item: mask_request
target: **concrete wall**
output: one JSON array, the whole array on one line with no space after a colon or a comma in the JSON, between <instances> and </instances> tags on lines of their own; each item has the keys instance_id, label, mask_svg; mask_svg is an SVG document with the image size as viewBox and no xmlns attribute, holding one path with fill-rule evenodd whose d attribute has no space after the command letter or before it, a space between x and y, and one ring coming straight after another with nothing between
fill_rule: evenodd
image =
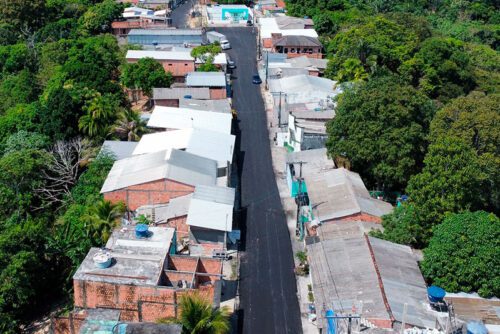
<instances>
[{"instance_id":1,"label":"concrete wall","mask_svg":"<svg viewBox=\"0 0 500 334\"><path fill-rule=\"evenodd\" d=\"M162 179L142 184L136 185L106 193L103 194L105 199L114 203L121 201L125 203L130 211L134 211L139 207L145 205L163 204L168 202L173 198L190 194L190 193L194 192L194 187L171 180L166 179Z\"/></svg>"},{"instance_id":2,"label":"concrete wall","mask_svg":"<svg viewBox=\"0 0 500 334\"><path fill-rule=\"evenodd\" d=\"M163 67L166 72L171 72L174 77L180 77L185 78L187 73L195 71L195 65L194 60L188 61L190 60L157 60ZM135 63L140 59L131 58L127 58L127 63Z\"/></svg>"},{"instance_id":3,"label":"concrete wall","mask_svg":"<svg viewBox=\"0 0 500 334\"><path fill-rule=\"evenodd\" d=\"M156 99L158 100L154 100L154 104L157 106L176 107L177 109L179 106L179 99Z\"/></svg>"},{"instance_id":4,"label":"concrete wall","mask_svg":"<svg viewBox=\"0 0 500 334\"><path fill-rule=\"evenodd\" d=\"M324 223L332 222L351 221L359 221L375 223L381 223L382 220L381 217L374 216L366 213L359 213L351 215L335 219L324 221Z\"/></svg>"}]
</instances>

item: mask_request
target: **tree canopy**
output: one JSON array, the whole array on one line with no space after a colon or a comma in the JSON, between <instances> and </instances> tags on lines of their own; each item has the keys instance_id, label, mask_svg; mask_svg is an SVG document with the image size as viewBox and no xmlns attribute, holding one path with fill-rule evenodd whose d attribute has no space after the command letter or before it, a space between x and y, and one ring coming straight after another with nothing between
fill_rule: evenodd
<instances>
[{"instance_id":1,"label":"tree canopy","mask_svg":"<svg viewBox=\"0 0 500 334\"><path fill-rule=\"evenodd\" d=\"M171 73L165 71L160 63L151 58L142 58L136 63L132 63L124 65L121 78L121 81L124 86L130 89L141 89L146 96L151 97L153 88L156 87L168 88L173 82L173 78Z\"/></svg>"},{"instance_id":2,"label":"tree canopy","mask_svg":"<svg viewBox=\"0 0 500 334\"><path fill-rule=\"evenodd\" d=\"M348 89L340 98L337 105L335 118L329 122L327 127L328 137L327 146L329 154L335 158L339 157L346 158L354 170L361 172L371 185L389 189L405 186L411 176L420 170L426 147L426 136L430 123L435 111L432 101L410 85L398 81L397 77L389 76L372 77L366 84L356 85Z\"/></svg>"},{"instance_id":3,"label":"tree canopy","mask_svg":"<svg viewBox=\"0 0 500 334\"><path fill-rule=\"evenodd\" d=\"M481 297L500 296L500 219L493 214L482 211L472 212L467 212L451 214L444 219L443 223L436 227L428 247L424 251L424 259L421 265L423 274L435 284L450 292L472 292L477 291Z\"/></svg>"}]
</instances>

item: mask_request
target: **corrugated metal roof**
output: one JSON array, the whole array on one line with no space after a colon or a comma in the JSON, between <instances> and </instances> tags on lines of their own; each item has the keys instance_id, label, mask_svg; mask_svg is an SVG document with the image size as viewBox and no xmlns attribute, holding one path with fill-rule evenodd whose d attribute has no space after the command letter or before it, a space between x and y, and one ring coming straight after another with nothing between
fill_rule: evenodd
<instances>
[{"instance_id":1,"label":"corrugated metal roof","mask_svg":"<svg viewBox=\"0 0 500 334\"><path fill-rule=\"evenodd\" d=\"M186 75L186 86L195 87L226 87L226 78L225 73L221 72L191 72Z\"/></svg>"},{"instance_id":2,"label":"corrugated metal roof","mask_svg":"<svg viewBox=\"0 0 500 334\"><path fill-rule=\"evenodd\" d=\"M271 34L276 33L280 33L284 36L289 35L293 35L308 36L317 38L318 36L317 32L313 29L302 29L298 28L292 29L281 29L278 24L275 17L269 18L259 18L258 22L260 27L261 33L260 32L261 39L267 38L271 38Z\"/></svg>"},{"instance_id":3,"label":"corrugated metal roof","mask_svg":"<svg viewBox=\"0 0 500 334\"><path fill-rule=\"evenodd\" d=\"M211 100L207 99L205 100L193 98L187 99L182 97L179 101L179 108L187 108L199 110L219 112L226 113L231 113L231 104L229 99L225 99ZM194 89L209 89L207 88L191 88Z\"/></svg>"},{"instance_id":4,"label":"corrugated metal roof","mask_svg":"<svg viewBox=\"0 0 500 334\"><path fill-rule=\"evenodd\" d=\"M395 319L400 322L403 320L404 304L407 303L407 310L405 319L407 323L423 328L433 328L435 325L435 318L426 311L427 302L427 288L421 273L416 259L410 247L371 237L368 238L371 245L384 287L384 291L392 313Z\"/></svg>"},{"instance_id":5,"label":"corrugated metal roof","mask_svg":"<svg viewBox=\"0 0 500 334\"><path fill-rule=\"evenodd\" d=\"M190 61L194 61L194 57L191 57L190 52L168 51L164 51L142 50L128 50L126 56L127 60L133 59L152 58L156 60L177 60Z\"/></svg>"},{"instance_id":6,"label":"corrugated metal roof","mask_svg":"<svg viewBox=\"0 0 500 334\"><path fill-rule=\"evenodd\" d=\"M169 219L182 216L186 216L188 212L192 195L191 193L187 195L173 198L167 203L158 204L152 205L146 205L139 207L136 211L137 215L143 214L147 216L153 216L153 207L154 209L154 215L157 223L166 223Z\"/></svg>"},{"instance_id":7,"label":"corrugated metal roof","mask_svg":"<svg viewBox=\"0 0 500 334\"><path fill-rule=\"evenodd\" d=\"M202 36L202 30L198 29L132 29L128 35L133 36L139 35L158 36Z\"/></svg>"},{"instance_id":8,"label":"corrugated metal roof","mask_svg":"<svg viewBox=\"0 0 500 334\"><path fill-rule=\"evenodd\" d=\"M275 20L280 29L304 29L306 25L307 26L311 26L315 24L314 23L312 19L306 18L300 18L288 16L276 16Z\"/></svg>"},{"instance_id":9,"label":"corrugated metal roof","mask_svg":"<svg viewBox=\"0 0 500 334\"><path fill-rule=\"evenodd\" d=\"M180 130L166 131L147 134L143 135L132 155L144 154L173 149L184 149L187 147L193 130L191 129L182 129Z\"/></svg>"},{"instance_id":10,"label":"corrugated metal roof","mask_svg":"<svg viewBox=\"0 0 500 334\"><path fill-rule=\"evenodd\" d=\"M287 101L289 104L306 103L310 103L314 102L318 104L321 100L325 105L327 100L332 103L335 97L342 92L341 88L337 86L337 82L325 78L308 75L297 75L279 79L272 79L268 81L269 85L269 90L272 92L282 92L287 93Z\"/></svg>"},{"instance_id":11,"label":"corrugated metal roof","mask_svg":"<svg viewBox=\"0 0 500 334\"><path fill-rule=\"evenodd\" d=\"M233 155L236 137L234 135L201 129L195 129L192 133L187 146L186 151L197 155L215 160L218 162L218 167L222 168L227 166L228 162L231 163L233 159Z\"/></svg>"},{"instance_id":12,"label":"corrugated metal roof","mask_svg":"<svg viewBox=\"0 0 500 334\"><path fill-rule=\"evenodd\" d=\"M131 156L134 150L138 144L137 142L119 141L114 141L108 140L103 143L99 154L108 153L112 155L116 160L120 160Z\"/></svg>"},{"instance_id":13,"label":"corrugated metal roof","mask_svg":"<svg viewBox=\"0 0 500 334\"><path fill-rule=\"evenodd\" d=\"M104 183L101 189L101 193L109 192L131 186L163 179L168 179L194 186L201 184L212 185L216 183L217 167L216 161L194 155L190 153L173 149L169 151L160 151L152 153L133 156L129 158L123 159L115 162Z\"/></svg>"},{"instance_id":14,"label":"corrugated metal roof","mask_svg":"<svg viewBox=\"0 0 500 334\"><path fill-rule=\"evenodd\" d=\"M315 207L316 215L320 221L326 221L341 218L350 215L363 212L375 216L380 217L391 212L393 208L389 203L372 198L365 186L359 174L347 170L343 168L339 168L327 172L314 175L309 175L305 177L308 189L308 194L312 204Z\"/></svg>"},{"instance_id":15,"label":"corrugated metal roof","mask_svg":"<svg viewBox=\"0 0 500 334\"><path fill-rule=\"evenodd\" d=\"M175 149L184 149L188 152L203 157L217 161L219 168L226 167L228 161L232 162L235 140L235 136L233 135L202 129L184 129L180 130L166 131L143 135L139 143L133 153L133 155L144 154Z\"/></svg>"},{"instance_id":16,"label":"corrugated metal roof","mask_svg":"<svg viewBox=\"0 0 500 334\"><path fill-rule=\"evenodd\" d=\"M101 194L130 186L149 182L165 178L167 175L168 166L165 160L165 151L139 156L134 156L124 159L116 161L109 173L101 189Z\"/></svg>"},{"instance_id":17,"label":"corrugated metal roof","mask_svg":"<svg viewBox=\"0 0 500 334\"><path fill-rule=\"evenodd\" d=\"M153 100L172 99L180 99L188 95L195 99L210 99L210 92L209 88L204 87L200 88L177 87L173 88L153 88Z\"/></svg>"},{"instance_id":18,"label":"corrugated metal roof","mask_svg":"<svg viewBox=\"0 0 500 334\"><path fill-rule=\"evenodd\" d=\"M209 130L229 134L231 133L232 119L232 114L198 110L187 108L180 108L156 106L153 111L147 125L154 128L177 129L196 128Z\"/></svg>"},{"instance_id":19,"label":"corrugated metal roof","mask_svg":"<svg viewBox=\"0 0 500 334\"><path fill-rule=\"evenodd\" d=\"M317 323L319 328L327 328L324 316L327 309L331 308L337 313L350 313L354 306L358 311L362 307L364 317L388 320L391 319L385 307L382 293L379 287L377 274L371 258L369 249L358 222L326 223L318 228L319 242L308 245L307 249L310 261L310 269L311 273L318 320Z\"/></svg>"},{"instance_id":20,"label":"corrugated metal roof","mask_svg":"<svg viewBox=\"0 0 500 334\"><path fill-rule=\"evenodd\" d=\"M281 46L286 47L290 46L309 47L313 46L314 47L322 47L322 45L317 38L313 37L305 36L287 35L289 36L284 36L274 41L273 44L276 46Z\"/></svg>"},{"instance_id":21,"label":"corrugated metal roof","mask_svg":"<svg viewBox=\"0 0 500 334\"><path fill-rule=\"evenodd\" d=\"M193 226L222 231L232 231L233 208L235 196L235 190L232 188L212 186L197 186L193 195L187 218L187 223L189 226Z\"/></svg>"},{"instance_id":22,"label":"corrugated metal roof","mask_svg":"<svg viewBox=\"0 0 500 334\"><path fill-rule=\"evenodd\" d=\"M328 63L328 59L322 59L310 58L306 56L302 56L300 57L296 57L284 60L287 63L293 64L294 67L300 67L304 68L311 67L315 67L322 70L326 69Z\"/></svg>"},{"instance_id":23,"label":"corrugated metal roof","mask_svg":"<svg viewBox=\"0 0 500 334\"><path fill-rule=\"evenodd\" d=\"M217 161L206 158L187 152L179 150L172 150L167 152L169 169L168 167L167 178L183 183L196 186L199 185L215 185L217 180Z\"/></svg>"}]
</instances>

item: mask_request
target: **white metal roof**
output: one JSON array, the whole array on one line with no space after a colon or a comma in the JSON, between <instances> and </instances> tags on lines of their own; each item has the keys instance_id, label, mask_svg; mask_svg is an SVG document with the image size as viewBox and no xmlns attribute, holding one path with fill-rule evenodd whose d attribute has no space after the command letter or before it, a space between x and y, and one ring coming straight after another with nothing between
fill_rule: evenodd
<instances>
[{"instance_id":1,"label":"white metal roof","mask_svg":"<svg viewBox=\"0 0 500 334\"><path fill-rule=\"evenodd\" d=\"M188 152L203 157L217 161L219 168L226 166L228 161L232 162L235 140L235 136L233 135L202 129L184 129L180 130L166 131L143 135L132 155L144 154L174 149L184 149Z\"/></svg>"},{"instance_id":2,"label":"white metal roof","mask_svg":"<svg viewBox=\"0 0 500 334\"><path fill-rule=\"evenodd\" d=\"M227 63L227 57L225 53L218 53L214 58L214 59L213 63L216 65L226 65ZM203 62L199 59L197 59L196 62L198 64L202 63Z\"/></svg>"},{"instance_id":3,"label":"white metal roof","mask_svg":"<svg viewBox=\"0 0 500 334\"><path fill-rule=\"evenodd\" d=\"M187 219L187 225L222 231L232 231L233 208L235 196L235 191L233 188L212 186L197 186L193 195L190 206Z\"/></svg>"},{"instance_id":4,"label":"white metal roof","mask_svg":"<svg viewBox=\"0 0 500 334\"><path fill-rule=\"evenodd\" d=\"M271 38L271 33L280 33L284 36L288 36L292 35L299 36L304 36L313 37L317 38L318 36L317 32L313 29L280 29L280 28L275 18L259 18L258 22L261 29L261 38Z\"/></svg>"},{"instance_id":5,"label":"white metal roof","mask_svg":"<svg viewBox=\"0 0 500 334\"><path fill-rule=\"evenodd\" d=\"M159 106L155 106L147 125L150 127L170 129L179 129L196 128L209 130L229 134L231 133L232 115L227 113L221 113L210 111L205 111L186 108L180 108Z\"/></svg>"},{"instance_id":6,"label":"white metal roof","mask_svg":"<svg viewBox=\"0 0 500 334\"><path fill-rule=\"evenodd\" d=\"M335 96L341 93L342 89L338 86L336 81L325 78L301 74L280 79L273 79L269 80L269 90L272 92L283 92L287 94L287 102L290 104L316 102L330 100L328 101L333 101Z\"/></svg>"},{"instance_id":7,"label":"white metal roof","mask_svg":"<svg viewBox=\"0 0 500 334\"><path fill-rule=\"evenodd\" d=\"M115 162L106 179L101 189L101 193L105 193L135 185L146 183L162 179L170 179L178 182L195 186L199 184L210 185L215 185L217 180L217 165L216 161L205 158L186 152L173 149L169 151L160 151L147 154L137 155L124 159Z\"/></svg>"},{"instance_id":8,"label":"white metal roof","mask_svg":"<svg viewBox=\"0 0 500 334\"><path fill-rule=\"evenodd\" d=\"M226 77L224 72L191 72L186 75L186 86L193 87L226 87Z\"/></svg>"},{"instance_id":9,"label":"white metal roof","mask_svg":"<svg viewBox=\"0 0 500 334\"><path fill-rule=\"evenodd\" d=\"M152 58L156 60L175 60L194 61L194 57L191 57L190 52L178 51L165 51L143 50L128 50L126 55L126 59L129 60L133 59Z\"/></svg>"},{"instance_id":10,"label":"white metal roof","mask_svg":"<svg viewBox=\"0 0 500 334\"><path fill-rule=\"evenodd\" d=\"M236 136L232 135L203 129L195 129L191 134L186 150L188 152L204 157L217 161L219 168L226 167L228 162L232 162Z\"/></svg>"},{"instance_id":11,"label":"white metal roof","mask_svg":"<svg viewBox=\"0 0 500 334\"><path fill-rule=\"evenodd\" d=\"M158 132L149 134L144 134L133 152L133 155L144 154L173 149L184 149L186 148L192 133L193 129L182 129L178 130Z\"/></svg>"}]
</instances>

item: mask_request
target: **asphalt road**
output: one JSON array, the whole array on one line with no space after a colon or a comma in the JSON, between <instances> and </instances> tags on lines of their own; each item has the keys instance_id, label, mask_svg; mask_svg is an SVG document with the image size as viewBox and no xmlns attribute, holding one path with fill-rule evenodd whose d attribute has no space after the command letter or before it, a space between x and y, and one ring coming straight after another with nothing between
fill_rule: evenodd
<instances>
[{"instance_id":1,"label":"asphalt road","mask_svg":"<svg viewBox=\"0 0 500 334\"><path fill-rule=\"evenodd\" d=\"M252 84L252 75L256 73L256 40L252 28L238 27L216 29L226 35L233 48L227 52L236 63L237 67L233 74L233 107L238 111L238 124L237 128L239 152L237 156L240 176L241 203L243 220L242 232L243 238L240 277L240 304L241 308L239 333L258 334L302 333L299 307L296 292L296 282L293 270L294 266L292 249L285 217L280 200L272 165L269 137L264 105L258 85Z\"/></svg>"},{"instance_id":2,"label":"asphalt road","mask_svg":"<svg viewBox=\"0 0 500 334\"><path fill-rule=\"evenodd\" d=\"M183 3L172 11L170 16L172 19L172 26L179 28L185 28L186 26L187 21L187 17L191 12L191 10L196 2L196 0L185 0L184 3Z\"/></svg>"}]
</instances>

